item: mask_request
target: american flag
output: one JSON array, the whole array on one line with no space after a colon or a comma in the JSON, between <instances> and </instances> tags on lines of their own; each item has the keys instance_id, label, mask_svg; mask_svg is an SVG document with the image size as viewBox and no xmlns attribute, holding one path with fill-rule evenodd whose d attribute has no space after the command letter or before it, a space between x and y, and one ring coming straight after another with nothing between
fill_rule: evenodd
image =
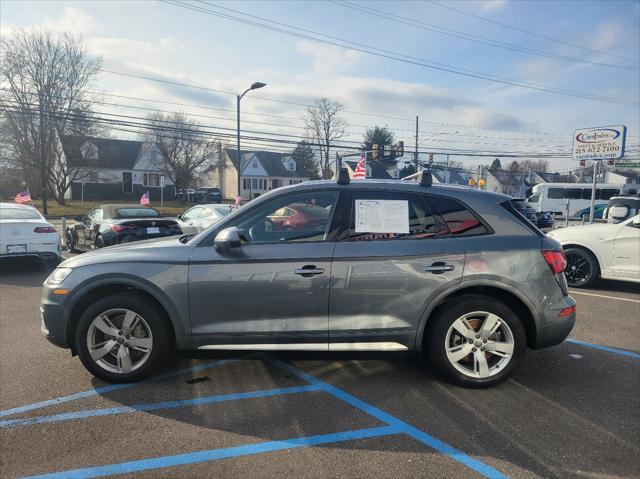
<instances>
[{"instance_id":1,"label":"american flag","mask_svg":"<svg viewBox=\"0 0 640 479\"><path fill-rule=\"evenodd\" d=\"M353 175L353 179L365 179L366 177L366 158L364 153L360 155L360 159L354 171Z\"/></svg>"},{"instance_id":2,"label":"american flag","mask_svg":"<svg viewBox=\"0 0 640 479\"><path fill-rule=\"evenodd\" d=\"M147 191L141 196L140 200L140 204L148 206L150 204L149 195L149 191Z\"/></svg>"},{"instance_id":3,"label":"american flag","mask_svg":"<svg viewBox=\"0 0 640 479\"><path fill-rule=\"evenodd\" d=\"M29 190L28 189L24 191L17 194L14 199L15 202L20 204L30 202L32 201Z\"/></svg>"}]
</instances>

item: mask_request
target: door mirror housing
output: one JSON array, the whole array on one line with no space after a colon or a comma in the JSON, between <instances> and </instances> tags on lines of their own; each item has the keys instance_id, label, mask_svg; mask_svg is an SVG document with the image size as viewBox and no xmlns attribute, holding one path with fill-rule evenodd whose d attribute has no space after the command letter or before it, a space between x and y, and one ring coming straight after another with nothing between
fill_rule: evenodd
<instances>
[{"instance_id":1,"label":"door mirror housing","mask_svg":"<svg viewBox=\"0 0 640 479\"><path fill-rule=\"evenodd\" d=\"M219 232L216 236L214 240L214 246L217 251L223 254L230 253L233 249L237 249L241 248L241 241L240 234L237 227L233 226L224 229Z\"/></svg>"},{"instance_id":2,"label":"door mirror housing","mask_svg":"<svg viewBox=\"0 0 640 479\"><path fill-rule=\"evenodd\" d=\"M633 220L631 224L633 227L640 228L640 216L636 216Z\"/></svg>"}]
</instances>

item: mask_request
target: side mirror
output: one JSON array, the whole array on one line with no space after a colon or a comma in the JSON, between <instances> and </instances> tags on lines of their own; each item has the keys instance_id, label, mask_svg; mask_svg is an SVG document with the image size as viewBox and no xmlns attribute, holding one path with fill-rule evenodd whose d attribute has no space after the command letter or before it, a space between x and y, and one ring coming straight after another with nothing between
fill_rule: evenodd
<instances>
[{"instance_id":1,"label":"side mirror","mask_svg":"<svg viewBox=\"0 0 640 479\"><path fill-rule=\"evenodd\" d=\"M83 215L77 215L75 216L74 217L74 221L79 222L83 222L85 218Z\"/></svg>"},{"instance_id":2,"label":"side mirror","mask_svg":"<svg viewBox=\"0 0 640 479\"><path fill-rule=\"evenodd\" d=\"M633 220L632 222L632 226L639 228L640 228L640 216L636 216Z\"/></svg>"},{"instance_id":3,"label":"side mirror","mask_svg":"<svg viewBox=\"0 0 640 479\"><path fill-rule=\"evenodd\" d=\"M216 236L214 240L214 246L217 251L223 254L230 253L232 249L236 249L241 247L241 240L239 232L237 227L233 226L224 229L219 232Z\"/></svg>"}]
</instances>

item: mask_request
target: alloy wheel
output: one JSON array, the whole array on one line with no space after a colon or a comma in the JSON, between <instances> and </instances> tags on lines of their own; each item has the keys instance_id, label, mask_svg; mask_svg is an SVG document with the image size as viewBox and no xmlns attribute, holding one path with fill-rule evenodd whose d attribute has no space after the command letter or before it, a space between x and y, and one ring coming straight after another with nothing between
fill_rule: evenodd
<instances>
[{"instance_id":1,"label":"alloy wheel","mask_svg":"<svg viewBox=\"0 0 640 479\"><path fill-rule=\"evenodd\" d=\"M567 265L565 271L568 283L572 286L584 284L591 278L592 272L592 266L588 258L581 254L572 252L566 254Z\"/></svg>"},{"instance_id":2,"label":"alloy wheel","mask_svg":"<svg viewBox=\"0 0 640 479\"><path fill-rule=\"evenodd\" d=\"M507 323L497 315L486 311L478 311L465 314L454 321L448 330L445 339L445 347L447 359L454 368L466 376L474 378L487 378L495 375L504 370L513 357L515 343L513 334Z\"/></svg>"},{"instance_id":3,"label":"alloy wheel","mask_svg":"<svg viewBox=\"0 0 640 479\"><path fill-rule=\"evenodd\" d=\"M94 362L104 370L118 374L127 374L140 368L150 357L153 344L153 339L151 329L143 317L131 310L118 308L105 311L94 318L87 331L87 347L90 355Z\"/></svg>"}]
</instances>

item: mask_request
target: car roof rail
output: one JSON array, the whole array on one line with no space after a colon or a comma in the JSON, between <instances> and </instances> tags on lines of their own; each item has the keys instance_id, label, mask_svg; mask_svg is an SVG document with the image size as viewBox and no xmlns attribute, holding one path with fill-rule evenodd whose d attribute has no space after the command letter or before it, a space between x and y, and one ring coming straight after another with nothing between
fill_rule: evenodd
<instances>
[{"instance_id":1,"label":"car roof rail","mask_svg":"<svg viewBox=\"0 0 640 479\"><path fill-rule=\"evenodd\" d=\"M428 187L432 186L433 182L433 178L431 172L426 170L422 170L424 171L417 172L402 178L401 180L406 181L415 180L421 186Z\"/></svg>"},{"instance_id":2,"label":"car roof rail","mask_svg":"<svg viewBox=\"0 0 640 479\"><path fill-rule=\"evenodd\" d=\"M345 185L350 183L350 178L348 170L346 167L341 167L339 170L337 178L337 183L340 184Z\"/></svg>"}]
</instances>

